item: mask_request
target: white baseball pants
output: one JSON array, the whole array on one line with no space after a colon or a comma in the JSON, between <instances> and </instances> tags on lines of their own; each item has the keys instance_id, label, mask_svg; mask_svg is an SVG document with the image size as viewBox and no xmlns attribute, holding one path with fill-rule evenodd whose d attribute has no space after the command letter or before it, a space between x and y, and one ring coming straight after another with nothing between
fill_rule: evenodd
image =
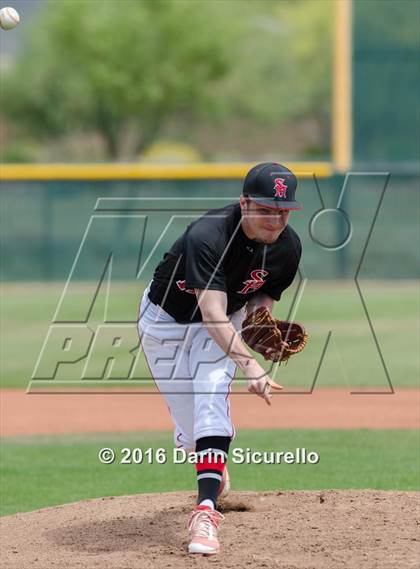
<instances>
[{"instance_id":1,"label":"white baseball pants","mask_svg":"<svg viewBox=\"0 0 420 569\"><path fill-rule=\"evenodd\" d=\"M229 394L236 370L236 365L221 349L208 333L206 326L201 323L180 324L160 307L152 303L148 297L149 287L147 287L142 297L138 325L140 340L150 372L167 405L175 427L174 438L176 446L188 450L195 450L195 442L200 438L210 436L225 436L234 438L235 430L231 420ZM245 307L229 316L231 322L238 332L245 316Z\"/></svg>"}]
</instances>

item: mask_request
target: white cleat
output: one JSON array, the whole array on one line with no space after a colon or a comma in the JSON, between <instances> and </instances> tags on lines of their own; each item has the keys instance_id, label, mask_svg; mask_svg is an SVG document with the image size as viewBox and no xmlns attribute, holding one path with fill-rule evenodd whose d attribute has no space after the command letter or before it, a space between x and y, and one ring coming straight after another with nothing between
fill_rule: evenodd
<instances>
[{"instance_id":1,"label":"white cleat","mask_svg":"<svg viewBox=\"0 0 420 569\"><path fill-rule=\"evenodd\" d=\"M207 506L197 506L190 515L188 528L190 532L190 542L188 546L188 552L191 553L210 555L217 554L220 548L217 533L220 522L225 518L221 513Z\"/></svg>"}]
</instances>

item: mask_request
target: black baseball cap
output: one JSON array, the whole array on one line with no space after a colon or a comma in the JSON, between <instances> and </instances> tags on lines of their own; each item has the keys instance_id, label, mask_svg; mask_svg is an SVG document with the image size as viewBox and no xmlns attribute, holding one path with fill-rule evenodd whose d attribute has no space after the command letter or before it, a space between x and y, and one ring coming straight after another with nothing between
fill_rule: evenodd
<instances>
[{"instance_id":1,"label":"black baseball cap","mask_svg":"<svg viewBox=\"0 0 420 569\"><path fill-rule=\"evenodd\" d=\"M286 209L297 210L302 209L302 205L294 199L297 186L297 180L295 175L287 168L279 163L269 163L262 163L255 166L249 171L245 178L243 188L243 195L251 199L261 205L275 209Z\"/></svg>"}]
</instances>

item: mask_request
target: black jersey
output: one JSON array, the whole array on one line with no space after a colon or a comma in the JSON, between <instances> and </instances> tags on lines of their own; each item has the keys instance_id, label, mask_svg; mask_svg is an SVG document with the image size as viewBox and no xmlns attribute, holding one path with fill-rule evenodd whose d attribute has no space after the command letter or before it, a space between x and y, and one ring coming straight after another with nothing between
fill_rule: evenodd
<instances>
[{"instance_id":1,"label":"black jersey","mask_svg":"<svg viewBox=\"0 0 420 569\"><path fill-rule=\"evenodd\" d=\"M173 245L156 268L150 288L149 297L152 302L159 305L179 323L200 322L202 318L194 292L194 288L224 291L227 295L227 315L243 307L255 293L263 292L275 300L279 300L282 293L292 282L296 273L301 254L301 245L299 237L288 224L275 243L264 244L248 238L242 230L240 203L235 203L222 208L211 210L190 224L182 235Z\"/></svg>"}]
</instances>

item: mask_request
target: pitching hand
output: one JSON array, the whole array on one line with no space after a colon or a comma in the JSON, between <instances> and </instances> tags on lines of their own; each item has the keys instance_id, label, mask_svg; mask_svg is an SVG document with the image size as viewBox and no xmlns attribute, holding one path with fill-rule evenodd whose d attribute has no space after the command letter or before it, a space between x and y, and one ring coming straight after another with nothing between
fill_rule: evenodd
<instances>
[{"instance_id":1,"label":"pitching hand","mask_svg":"<svg viewBox=\"0 0 420 569\"><path fill-rule=\"evenodd\" d=\"M264 376L258 379L248 379L248 390L250 393L254 393L258 396L263 398L268 405L271 405L272 396L270 392L270 388L277 390L283 390L283 387L272 380L268 375L264 375Z\"/></svg>"}]
</instances>

